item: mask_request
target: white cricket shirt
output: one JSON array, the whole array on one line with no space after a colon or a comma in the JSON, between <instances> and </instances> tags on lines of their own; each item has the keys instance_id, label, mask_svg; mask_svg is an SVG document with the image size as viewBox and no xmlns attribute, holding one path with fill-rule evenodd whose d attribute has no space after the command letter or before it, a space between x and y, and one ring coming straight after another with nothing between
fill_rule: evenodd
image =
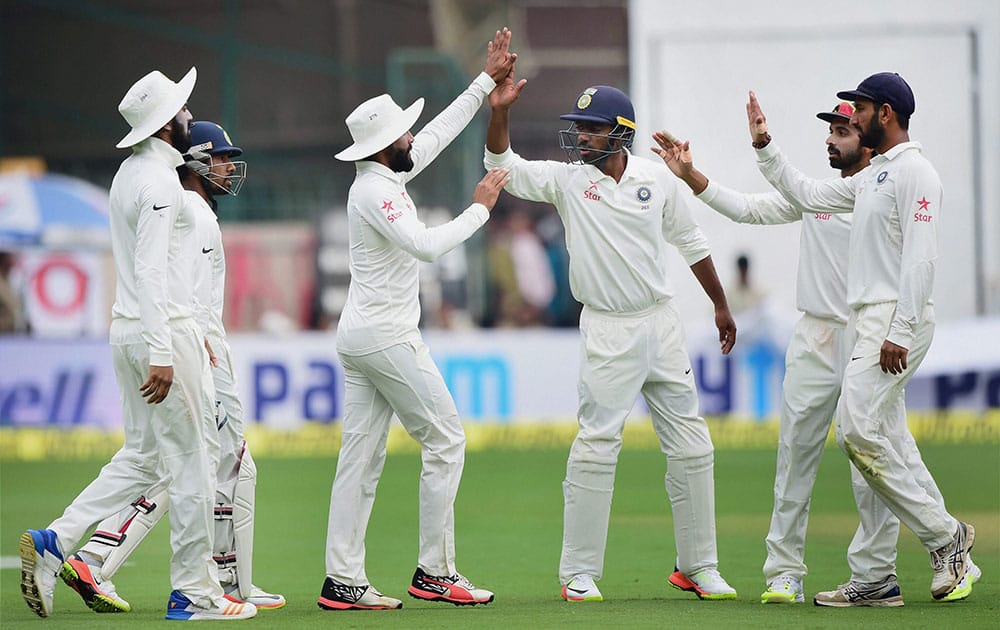
<instances>
[{"instance_id":1,"label":"white cricket shirt","mask_svg":"<svg viewBox=\"0 0 1000 630\"><path fill-rule=\"evenodd\" d=\"M363 355L419 338L419 261L431 261L462 243L487 221L489 213L483 205L474 203L450 222L429 229L418 217L415 205L406 192L405 184L430 164L437 156L469 123L495 84L487 73L481 73L464 92L415 136L410 154L415 166L410 172L397 173L382 165L371 161L356 161L357 174L349 192L347 208L348 217L351 279L346 303L337 327L337 351L349 355Z\"/></svg>"},{"instance_id":2,"label":"white cricket shirt","mask_svg":"<svg viewBox=\"0 0 1000 630\"><path fill-rule=\"evenodd\" d=\"M195 221L195 237L192 241L192 256L196 259L194 290L197 307L196 319L206 335L225 339L226 334L223 322L223 312L226 266L221 231L216 214L202 196L196 192L185 189L184 194L185 204L190 207Z\"/></svg>"},{"instance_id":3,"label":"white cricket shirt","mask_svg":"<svg viewBox=\"0 0 1000 630\"><path fill-rule=\"evenodd\" d=\"M113 319L135 320L141 322L142 336L149 347L151 365L172 366L171 336L167 324L169 320L194 316L192 284L194 259L187 248L193 236L193 216L185 207L176 167L183 163L182 155L169 144L157 138L149 138L132 147L133 152L120 166L110 188L110 223L112 251L116 270L116 291L112 314Z\"/></svg>"},{"instance_id":4,"label":"white cricket shirt","mask_svg":"<svg viewBox=\"0 0 1000 630\"><path fill-rule=\"evenodd\" d=\"M812 211L854 211L855 217L850 240L847 299L851 308L892 301L898 302L887 340L908 349L913 341L913 328L921 319L925 306L931 304L935 262L937 258L937 223L940 219L943 194L939 176L931 164L923 157L919 142L899 143L884 154L873 157L869 166L852 177L835 180L811 180L791 166L773 142L758 152L758 165L765 178L790 200Z\"/></svg>"},{"instance_id":5,"label":"white cricket shirt","mask_svg":"<svg viewBox=\"0 0 1000 630\"><path fill-rule=\"evenodd\" d=\"M485 153L486 168L510 168L510 181L505 190L520 198L554 204L565 226L567 247L570 255L569 278L572 295L587 307L600 311L623 313L643 311L672 296L673 292L666 273L668 242L676 247L689 266L711 255L708 243L679 194L676 180L663 164L627 153L626 169L619 182L593 165L552 161L527 161L508 148L504 154Z\"/></svg>"},{"instance_id":6,"label":"white cricket shirt","mask_svg":"<svg viewBox=\"0 0 1000 630\"><path fill-rule=\"evenodd\" d=\"M708 186L697 197L716 211L738 223L764 225L785 224L802 220L796 291L797 309L812 316L846 323L849 313L846 297L849 243L851 228L851 215L827 212L813 213L788 201L778 192L747 194L732 190L710 180Z\"/></svg>"}]
</instances>

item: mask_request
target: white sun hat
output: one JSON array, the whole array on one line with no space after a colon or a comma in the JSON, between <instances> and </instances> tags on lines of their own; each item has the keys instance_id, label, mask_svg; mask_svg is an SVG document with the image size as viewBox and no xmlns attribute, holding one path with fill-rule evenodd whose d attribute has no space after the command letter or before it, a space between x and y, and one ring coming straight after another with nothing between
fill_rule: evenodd
<instances>
[{"instance_id":1,"label":"white sun hat","mask_svg":"<svg viewBox=\"0 0 1000 630\"><path fill-rule=\"evenodd\" d=\"M335 158L344 161L355 161L365 158L386 148L410 129L419 117L423 109L424 99L419 98L405 110L401 109L387 93L362 102L345 120L355 143L336 154Z\"/></svg>"},{"instance_id":2,"label":"white sun hat","mask_svg":"<svg viewBox=\"0 0 1000 630\"><path fill-rule=\"evenodd\" d=\"M187 101L194 87L197 76L196 68L192 67L178 83L173 82L158 70L154 70L137 81L128 91L118 106L118 110L133 129L115 146L119 148L130 147L153 135L177 115Z\"/></svg>"}]
</instances>

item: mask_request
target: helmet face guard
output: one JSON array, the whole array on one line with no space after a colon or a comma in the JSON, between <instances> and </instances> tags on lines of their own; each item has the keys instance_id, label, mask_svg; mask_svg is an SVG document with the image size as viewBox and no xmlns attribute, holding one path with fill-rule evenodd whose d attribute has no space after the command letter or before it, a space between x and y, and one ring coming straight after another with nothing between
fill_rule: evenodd
<instances>
[{"instance_id":1,"label":"helmet face guard","mask_svg":"<svg viewBox=\"0 0 1000 630\"><path fill-rule=\"evenodd\" d=\"M572 121L568 129L558 131L560 148L566 152L571 163L588 164L596 164L601 162L609 156L620 152L631 147L634 139L634 126L618 123L606 134L583 132L579 130L577 121ZM586 135L592 138L604 138L607 142L607 146L612 147L616 141L619 148L599 149L588 144L582 148L579 144L579 135ZM584 159L580 149L584 149L595 155L589 159Z\"/></svg>"},{"instance_id":2,"label":"helmet face guard","mask_svg":"<svg viewBox=\"0 0 1000 630\"><path fill-rule=\"evenodd\" d=\"M228 163L236 168L231 174L227 175L216 173L212 169L222 163L215 161L215 156L205 151L204 144L191 148L188 154L189 159L184 163L188 168L200 176L209 184L209 191L214 195L224 193L237 196L242 187L246 177L247 169L247 162L239 160L233 160Z\"/></svg>"}]
</instances>

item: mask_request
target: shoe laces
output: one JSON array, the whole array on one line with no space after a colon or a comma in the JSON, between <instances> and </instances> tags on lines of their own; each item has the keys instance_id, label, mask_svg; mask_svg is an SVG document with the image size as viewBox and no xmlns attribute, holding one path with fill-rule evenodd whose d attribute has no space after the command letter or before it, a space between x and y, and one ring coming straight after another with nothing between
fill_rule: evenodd
<instances>
[{"instance_id":1,"label":"shoe laces","mask_svg":"<svg viewBox=\"0 0 1000 630\"><path fill-rule=\"evenodd\" d=\"M594 579L591 575L585 574L581 574L574 577L570 580L569 585L579 589L591 589L595 587Z\"/></svg>"},{"instance_id":2,"label":"shoe laces","mask_svg":"<svg viewBox=\"0 0 1000 630\"><path fill-rule=\"evenodd\" d=\"M800 589L800 583L798 579L788 576L778 576L772 580L769 586L772 591L782 591L795 592Z\"/></svg>"},{"instance_id":3,"label":"shoe laces","mask_svg":"<svg viewBox=\"0 0 1000 630\"><path fill-rule=\"evenodd\" d=\"M692 579L700 584L710 583L725 582L718 570L714 568L708 568L697 572L691 576Z\"/></svg>"}]
</instances>

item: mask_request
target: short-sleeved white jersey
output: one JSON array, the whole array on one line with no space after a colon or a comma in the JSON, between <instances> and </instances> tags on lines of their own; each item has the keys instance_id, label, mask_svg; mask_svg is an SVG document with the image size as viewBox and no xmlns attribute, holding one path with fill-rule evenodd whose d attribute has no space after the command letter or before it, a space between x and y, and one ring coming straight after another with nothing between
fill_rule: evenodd
<instances>
[{"instance_id":1,"label":"short-sleeved white jersey","mask_svg":"<svg viewBox=\"0 0 1000 630\"><path fill-rule=\"evenodd\" d=\"M802 221L796 291L797 309L815 317L846 323L849 313L846 295L847 287L848 256L852 214L826 212L818 213L810 212L788 201L778 192L751 194L740 193L710 181L707 188L696 197L720 213L738 223L766 225L783 224Z\"/></svg>"},{"instance_id":2,"label":"short-sleeved white jersey","mask_svg":"<svg viewBox=\"0 0 1000 630\"><path fill-rule=\"evenodd\" d=\"M485 167L510 169L510 181L505 190L520 198L554 204L565 226L567 247L570 255L569 280L573 296L587 307L605 312L628 313L642 311L672 296L673 291L666 272L668 243L676 247L689 266L711 255L708 243L679 193L676 180L663 164L628 153L625 172L618 182L593 165L548 161L527 161L509 149L503 154L485 153Z\"/></svg>"}]
</instances>

